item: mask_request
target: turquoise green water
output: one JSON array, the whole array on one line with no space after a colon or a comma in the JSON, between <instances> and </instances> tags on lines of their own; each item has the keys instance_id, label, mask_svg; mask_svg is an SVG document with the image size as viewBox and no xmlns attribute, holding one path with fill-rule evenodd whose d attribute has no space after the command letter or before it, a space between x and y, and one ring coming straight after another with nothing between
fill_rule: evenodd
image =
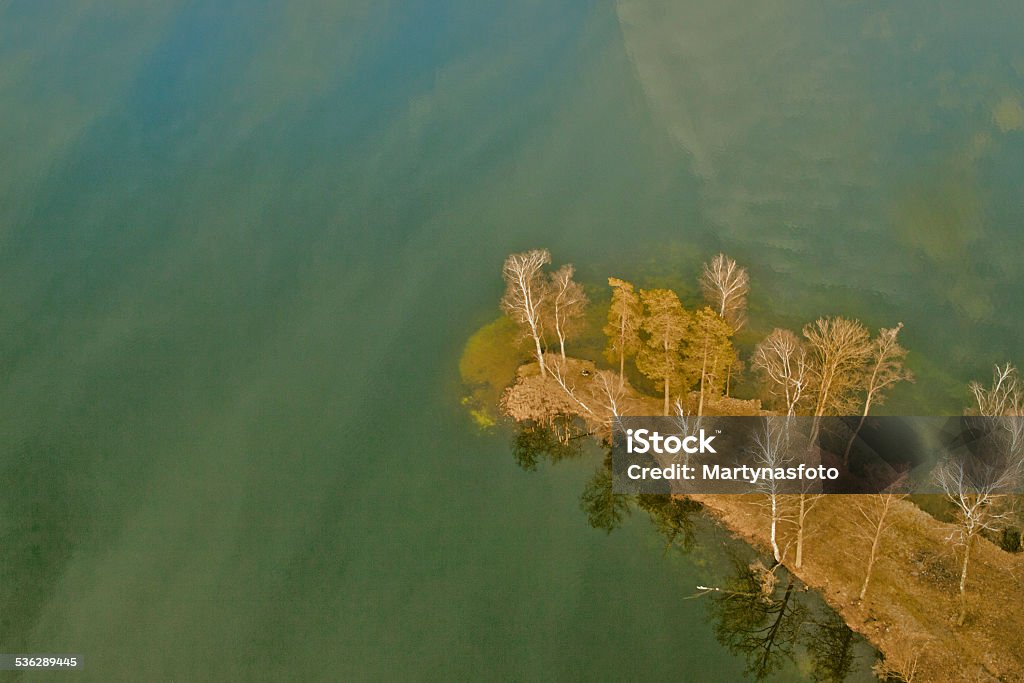
<instances>
[{"instance_id":1,"label":"turquoise green water","mask_svg":"<svg viewBox=\"0 0 1024 683\"><path fill-rule=\"evenodd\" d=\"M465 337L496 314L501 259L510 251L545 245L596 287L608 273L691 288L700 260L721 247L750 265L753 330L842 311L877 327L903 319L918 383L892 396L891 409L918 413L959 410L965 382L1013 355L1019 337L1024 160L1024 9L1013 3L910 2L888 5L779 0L751 9L741 2L167 2L0 3L0 453L5 493L1 498L0 651L80 652L93 680L270 678L739 678L749 663L724 645L708 600L681 600L699 583L722 581L731 566L721 534L706 528L694 554L662 553L662 540L638 514L611 536L590 528L577 500L599 456L523 473L512 460L507 432L477 434L459 405L458 359ZM809 676L808 658L798 651L777 678Z\"/></svg>"}]
</instances>

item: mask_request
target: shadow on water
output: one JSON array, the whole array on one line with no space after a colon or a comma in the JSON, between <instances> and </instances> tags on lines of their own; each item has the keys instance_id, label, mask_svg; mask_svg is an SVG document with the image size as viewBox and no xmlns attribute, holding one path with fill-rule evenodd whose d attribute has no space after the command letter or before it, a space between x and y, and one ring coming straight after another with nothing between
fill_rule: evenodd
<instances>
[{"instance_id":1,"label":"shadow on water","mask_svg":"<svg viewBox=\"0 0 1024 683\"><path fill-rule=\"evenodd\" d=\"M674 499L668 496L643 494L636 497L637 506L647 513L656 529L665 538L665 552L675 549L688 553L697 546L697 532L694 514L701 512L703 507L700 503L687 499Z\"/></svg>"},{"instance_id":2,"label":"shadow on water","mask_svg":"<svg viewBox=\"0 0 1024 683\"><path fill-rule=\"evenodd\" d=\"M517 430L513 440L512 448L513 456L517 464L525 471L535 471L539 462L545 460L553 464L568 459L574 459L582 456L582 442L579 438L561 436L554 427L541 425L525 425Z\"/></svg>"},{"instance_id":3,"label":"shadow on water","mask_svg":"<svg viewBox=\"0 0 1024 683\"><path fill-rule=\"evenodd\" d=\"M835 613L814 604L803 586L783 569L768 570L759 560L747 562L735 554L732 558L733 571L722 587L716 587L710 594L710 611L715 624L716 637L732 652L745 658L747 665L745 671L753 680L767 680L788 661L796 663L802 651L811 680L826 682L842 682L855 672L858 661L857 645L860 639Z\"/></svg>"},{"instance_id":4,"label":"shadow on water","mask_svg":"<svg viewBox=\"0 0 1024 683\"><path fill-rule=\"evenodd\" d=\"M763 680L778 670L786 660L792 660L804 625L807 620L807 608L796 594L799 590L792 577L785 578L785 587L779 590L777 576L758 562L747 564L738 558L733 558L734 571L722 587L716 587L711 599L710 610L714 619L716 636L733 653L743 656L747 662L746 673L757 680Z\"/></svg>"},{"instance_id":5,"label":"shadow on water","mask_svg":"<svg viewBox=\"0 0 1024 683\"><path fill-rule=\"evenodd\" d=\"M862 637L853 632L821 599L782 566L767 567L757 552L748 546L723 544L714 534L721 531L702 514L704 506L695 501L654 494L632 496L613 493L611 450L602 444L603 458L588 480L580 497L580 506L590 526L609 534L621 527L635 509L647 514L656 532L664 539L664 555L672 553L720 568L715 586L700 586L691 598L704 599L713 635L732 655L744 659L746 677L754 681L777 680L795 669L807 680L831 683L872 678L868 672L875 653ZM513 457L523 470L533 472L544 462L553 465L587 457L582 437L561 425L520 424L516 429L512 445ZM702 553L724 556L708 559Z\"/></svg>"}]
</instances>

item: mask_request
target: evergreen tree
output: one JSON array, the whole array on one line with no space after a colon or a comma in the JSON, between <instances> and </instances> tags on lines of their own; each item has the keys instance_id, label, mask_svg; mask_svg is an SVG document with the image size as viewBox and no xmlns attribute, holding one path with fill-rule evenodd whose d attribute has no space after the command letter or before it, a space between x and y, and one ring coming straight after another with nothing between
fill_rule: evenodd
<instances>
[{"instance_id":1,"label":"evergreen tree","mask_svg":"<svg viewBox=\"0 0 1024 683\"><path fill-rule=\"evenodd\" d=\"M702 415L706 395L718 395L722 393L727 373L736 359L736 353L731 341L732 327L718 314L709 307L703 307L693 315L691 329L684 348L685 353L683 365L685 377L693 377L700 382L697 416Z\"/></svg>"},{"instance_id":2,"label":"evergreen tree","mask_svg":"<svg viewBox=\"0 0 1024 683\"><path fill-rule=\"evenodd\" d=\"M670 397L673 385L684 388L693 383L695 376L686 382L681 351L691 326L691 315L684 309L675 293L666 289L641 290L640 297L644 306L644 314L641 325L644 340L636 356L637 367L644 375L653 380L663 393L664 401L664 415L669 415Z\"/></svg>"},{"instance_id":3,"label":"evergreen tree","mask_svg":"<svg viewBox=\"0 0 1024 683\"><path fill-rule=\"evenodd\" d=\"M624 370L626 357L634 356L642 345L639 333L643 309L640 299L632 284L611 276L607 283L614 289L608 315L608 322L603 329L608 338L608 344L605 353L610 363L619 363L619 381L621 387L624 382Z\"/></svg>"}]
</instances>

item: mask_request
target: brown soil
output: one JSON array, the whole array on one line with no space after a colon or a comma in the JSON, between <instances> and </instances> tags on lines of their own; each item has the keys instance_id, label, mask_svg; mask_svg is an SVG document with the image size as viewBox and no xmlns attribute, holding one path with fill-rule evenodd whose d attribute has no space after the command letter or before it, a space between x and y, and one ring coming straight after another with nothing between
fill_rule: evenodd
<instances>
[{"instance_id":1,"label":"brown soil","mask_svg":"<svg viewBox=\"0 0 1024 683\"><path fill-rule=\"evenodd\" d=\"M957 628L959 559L948 540L955 527L938 521L908 501L897 501L890 514L895 523L884 539L865 602L858 601L868 546L853 534L854 511L849 495L823 497L808 517L803 566L795 570L790 551L784 561L788 569L817 590L853 629L861 633L887 657L904 657L909 653L919 654L917 681L1024 681L1024 555L1007 553L982 538L972 550L968 583L969 611L965 625ZM769 529L765 513L754 496L701 496L694 496L735 533L757 547L767 550ZM793 540L783 535L781 546Z\"/></svg>"}]
</instances>

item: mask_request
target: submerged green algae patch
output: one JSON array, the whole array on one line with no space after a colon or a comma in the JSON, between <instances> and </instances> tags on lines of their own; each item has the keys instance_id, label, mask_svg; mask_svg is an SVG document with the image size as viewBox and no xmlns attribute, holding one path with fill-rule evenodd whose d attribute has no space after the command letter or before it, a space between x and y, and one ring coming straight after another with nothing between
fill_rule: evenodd
<instances>
[{"instance_id":1,"label":"submerged green algae patch","mask_svg":"<svg viewBox=\"0 0 1024 683\"><path fill-rule=\"evenodd\" d=\"M469 392L461 401L479 428L486 429L494 426L498 419L497 408L502 391L514 381L517 369L527 357L521 349L519 332L513 322L503 316L479 328L466 342L459 363L460 375L463 383Z\"/></svg>"}]
</instances>

